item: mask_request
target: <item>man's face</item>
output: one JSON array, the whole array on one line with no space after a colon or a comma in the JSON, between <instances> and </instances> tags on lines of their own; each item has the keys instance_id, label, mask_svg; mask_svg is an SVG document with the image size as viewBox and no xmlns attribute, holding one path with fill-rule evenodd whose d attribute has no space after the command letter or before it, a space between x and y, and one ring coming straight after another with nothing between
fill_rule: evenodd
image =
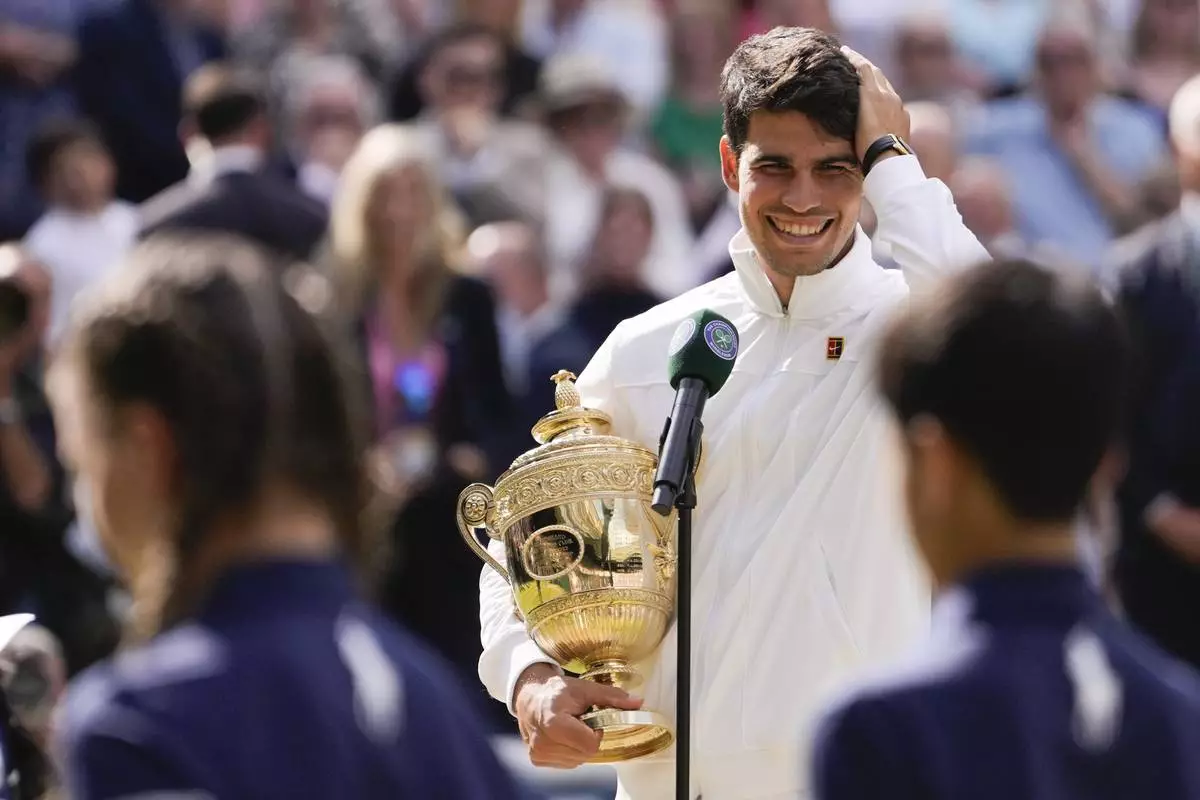
<instances>
[{"instance_id":1,"label":"man's face","mask_svg":"<svg viewBox=\"0 0 1200 800\"><path fill-rule=\"evenodd\" d=\"M752 115L746 142L739 157L725 138L721 143L723 177L727 186L738 193L741 221L765 267L779 280L820 273L838 260L852 245L862 200L862 175L851 142L830 135L802 113L757 111Z\"/></svg>"},{"instance_id":2,"label":"man's face","mask_svg":"<svg viewBox=\"0 0 1200 800\"><path fill-rule=\"evenodd\" d=\"M1037 67L1040 84L1045 101L1054 117L1069 118L1082 113L1095 95L1099 86L1099 75L1094 52L1084 36L1073 31L1054 31L1044 35L1037 49Z\"/></svg>"},{"instance_id":3,"label":"man's face","mask_svg":"<svg viewBox=\"0 0 1200 800\"><path fill-rule=\"evenodd\" d=\"M898 46L898 56L900 79L897 85L905 87L904 96L906 100L933 98L950 88L954 80L954 49L945 28L931 23L914 27L902 34Z\"/></svg>"},{"instance_id":4,"label":"man's face","mask_svg":"<svg viewBox=\"0 0 1200 800\"><path fill-rule=\"evenodd\" d=\"M481 36L472 39L455 43L444 48L433 59L429 66L425 90L431 104L443 109L450 108L469 107L493 110L501 101L505 77L502 52L497 41Z\"/></svg>"}]
</instances>

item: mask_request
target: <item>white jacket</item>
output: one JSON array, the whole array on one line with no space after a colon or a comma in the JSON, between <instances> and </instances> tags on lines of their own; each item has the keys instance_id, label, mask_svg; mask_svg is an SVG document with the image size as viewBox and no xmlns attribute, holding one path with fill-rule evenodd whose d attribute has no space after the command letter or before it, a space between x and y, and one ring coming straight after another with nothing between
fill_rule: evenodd
<instances>
[{"instance_id":1,"label":"white jacket","mask_svg":"<svg viewBox=\"0 0 1200 800\"><path fill-rule=\"evenodd\" d=\"M618 325L577 382L585 404L611 414L614 432L654 449L675 395L667 381L667 344L681 319L706 307L728 317L740 332L740 350L731 378L704 410L704 456L698 477L693 552L693 791L708 800L806 797L808 730L828 693L862 668L891 658L926 629L930 606L929 586L908 543L893 425L872 383L874 350L886 324L914 292L928 291L947 273L988 259L986 251L963 225L946 186L925 176L914 156L882 160L865 180L865 194L879 216L876 244L884 244L901 270L884 270L871 258L872 244L860 229L851 251L831 270L798 279L786 312L742 230L729 244L736 271ZM479 673L492 696L510 703L515 681L525 667L547 659L525 633L507 583L486 567L481 580L482 654ZM673 755L619 765L622 796L642 800L673 797ZM674 714L675 639L673 626L655 657L643 666L645 706ZM845 339L840 359L827 358L830 336ZM494 542L490 552L502 561L504 551Z\"/></svg>"}]
</instances>

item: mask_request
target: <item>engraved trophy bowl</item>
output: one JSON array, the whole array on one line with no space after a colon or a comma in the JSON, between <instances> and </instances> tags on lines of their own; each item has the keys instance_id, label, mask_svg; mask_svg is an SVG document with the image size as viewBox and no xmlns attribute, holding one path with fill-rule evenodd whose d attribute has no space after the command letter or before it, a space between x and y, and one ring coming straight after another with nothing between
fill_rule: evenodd
<instances>
[{"instance_id":1,"label":"engraved trophy bowl","mask_svg":"<svg viewBox=\"0 0 1200 800\"><path fill-rule=\"evenodd\" d=\"M582 407L574 375L563 370L554 376L556 410L543 417L532 429L538 446L517 458L492 487L476 482L462 491L457 508L458 527L469 547L511 584L517 609L535 643L568 672L587 679L633 691L643 682L633 665L651 655L661 643L674 614L676 513L664 518L650 508L657 454L635 443L609 434L610 418L599 411ZM592 708L581 720L603 734L599 751L591 760L594 764L625 761L656 753L670 746L675 737L667 718L657 711ZM504 545L507 569L489 554L476 534L481 529Z\"/></svg>"}]
</instances>

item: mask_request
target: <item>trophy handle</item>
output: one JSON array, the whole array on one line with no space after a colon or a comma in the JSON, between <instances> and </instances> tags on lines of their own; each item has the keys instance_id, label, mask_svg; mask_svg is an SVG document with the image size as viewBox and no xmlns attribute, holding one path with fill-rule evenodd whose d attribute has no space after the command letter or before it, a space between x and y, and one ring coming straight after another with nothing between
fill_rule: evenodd
<instances>
[{"instance_id":1,"label":"trophy handle","mask_svg":"<svg viewBox=\"0 0 1200 800\"><path fill-rule=\"evenodd\" d=\"M473 552L508 581L509 573L496 559L491 556L476 537L476 531L482 529L493 539L499 539L486 525L486 515L492 504L493 492L491 487L481 483L473 483L465 488L460 494L456 511L457 524L463 539Z\"/></svg>"}]
</instances>

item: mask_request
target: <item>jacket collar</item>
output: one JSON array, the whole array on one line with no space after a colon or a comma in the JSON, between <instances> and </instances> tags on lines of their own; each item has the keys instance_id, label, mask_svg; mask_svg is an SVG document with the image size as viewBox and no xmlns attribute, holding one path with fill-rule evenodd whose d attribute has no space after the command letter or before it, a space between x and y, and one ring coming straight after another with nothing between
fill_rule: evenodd
<instances>
[{"instance_id":1,"label":"jacket collar","mask_svg":"<svg viewBox=\"0 0 1200 800\"><path fill-rule=\"evenodd\" d=\"M856 226L854 243L848 253L836 264L816 275L797 278L788 308L784 308L759 259L744 228L740 229L730 242L729 250L742 290L752 307L760 313L777 318L818 319L848 308L863 297L867 288L883 269L873 259L871 242L861 227Z\"/></svg>"}]
</instances>

